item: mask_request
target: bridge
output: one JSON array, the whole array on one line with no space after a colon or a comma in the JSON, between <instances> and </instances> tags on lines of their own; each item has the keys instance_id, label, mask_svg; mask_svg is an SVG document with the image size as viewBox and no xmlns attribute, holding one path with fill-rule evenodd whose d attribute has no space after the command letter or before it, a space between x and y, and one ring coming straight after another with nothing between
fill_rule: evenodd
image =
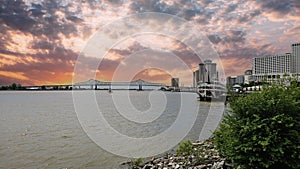
<instances>
[{"instance_id":1,"label":"bridge","mask_svg":"<svg viewBox=\"0 0 300 169\"><path fill-rule=\"evenodd\" d=\"M141 79L129 82L111 82L101 81L93 79L91 79L86 81L74 83L75 84L57 85L52 85L32 86L24 86L26 90L106 90L110 89L115 90L157 90L166 85L159 83L148 82Z\"/></svg>"},{"instance_id":2,"label":"bridge","mask_svg":"<svg viewBox=\"0 0 300 169\"><path fill-rule=\"evenodd\" d=\"M109 89L118 90L126 89L129 90L152 90L159 89L163 86L165 86L164 84L158 83L149 82L142 80L141 79L129 82L109 82L101 81L93 79L90 79L90 80L82 82L75 83L71 86L73 86L73 89L82 89L101 90Z\"/></svg>"}]
</instances>

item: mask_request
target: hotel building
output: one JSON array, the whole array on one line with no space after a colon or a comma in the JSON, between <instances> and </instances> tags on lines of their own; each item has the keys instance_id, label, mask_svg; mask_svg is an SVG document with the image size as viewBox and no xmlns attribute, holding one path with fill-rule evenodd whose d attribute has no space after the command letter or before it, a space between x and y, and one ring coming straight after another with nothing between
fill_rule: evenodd
<instances>
[{"instance_id":1,"label":"hotel building","mask_svg":"<svg viewBox=\"0 0 300 169\"><path fill-rule=\"evenodd\" d=\"M300 43L296 43L291 45L292 50L291 61L292 59L291 66L291 73L300 73Z\"/></svg>"},{"instance_id":2,"label":"hotel building","mask_svg":"<svg viewBox=\"0 0 300 169\"><path fill-rule=\"evenodd\" d=\"M296 43L291 45L292 51L292 53L288 53L281 55L270 56L258 57L252 59L252 71L253 75L252 76L253 80L258 81L262 81L263 79L268 81L283 77L285 75L289 75L297 73L300 73L300 43Z\"/></svg>"}]
</instances>

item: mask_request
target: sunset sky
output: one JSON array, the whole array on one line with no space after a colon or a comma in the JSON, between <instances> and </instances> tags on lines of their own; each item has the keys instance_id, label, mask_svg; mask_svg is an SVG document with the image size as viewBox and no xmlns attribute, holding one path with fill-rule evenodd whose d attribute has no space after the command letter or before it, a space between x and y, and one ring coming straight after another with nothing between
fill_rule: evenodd
<instances>
[{"instance_id":1,"label":"sunset sky","mask_svg":"<svg viewBox=\"0 0 300 169\"><path fill-rule=\"evenodd\" d=\"M0 85L7 85L15 82L24 85L67 84L72 82L74 69L78 57L88 44L89 41L96 32L105 32L103 28L112 22L130 15L146 12L158 12L177 16L192 24L209 39L221 59L226 76L243 74L246 69L251 69L251 58L267 55L283 54L291 51L290 47L291 43L300 42L300 0L167 0L138 0L134 1L124 0L28 0L0 0L0 32L1 36L0 47ZM127 57L135 58L135 62L130 67L151 63L143 59L148 58L166 66L166 70L151 68L138 71L132 79L142 79L155 82L169 83L171 76L175 75L181 79L180 84L191 85L190 71L179 69L174 60L165 58L180 58L192 72L196 69L200 61L189 47L182 43L164 35L148 34L131 36L109 49L105 48L107 52L97 70L87 66L83 67L85 72L94 72L98 80L108 81L112 80L115 72L120 65L130 65L131 61ZM96 58L86 57L87 62L94 63ZM170 27L175 26L170 22L163 26ZM120 77L126 76L126 72L120 71ZM104 43L108 39L98 39ZM165 50L171 51L172 55L163 51ZM121 81L127 79L117 78L115 79ZM115 38L110 34L111 39Z\"/></svg>"}]
</instances>

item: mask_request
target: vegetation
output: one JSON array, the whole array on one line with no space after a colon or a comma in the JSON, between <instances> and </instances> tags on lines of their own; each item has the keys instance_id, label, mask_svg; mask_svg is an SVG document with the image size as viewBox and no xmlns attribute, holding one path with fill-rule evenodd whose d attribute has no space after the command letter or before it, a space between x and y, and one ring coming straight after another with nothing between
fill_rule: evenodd
<instances>
[{"instance_id":1,"label":"vegetation","mask_svg":"<svg viewBox=\"0 0 300 169\"><path fill-rule=\"evenodd\" d=\"M141 165L144 161L144 159L142 158L138 158L132 161L133 165L137 166Z\"/></svg>"},{"instance_id":2,"label":"vegetation","mask_svg":"<svg viewBox=\"0 0 300 169\"><path fill-rule=\"evenodd\" d=\"M219 152L228 159L232 161L235 167L242 168L300 168L300 89L297 85L297 83L291 83L291 86L278 85L274 85L264 90L260 93L256 92L248 95L245 97L232 97L230 104L231 110L225 115L224 119L221 123L219 129L215 131L214 135L215 135L214 141Z\"/></svg>"},{"instance_id":3,"label":"vegetation","mask_svg":"<svg viewBox=\"0 0 300 169\"><path fill-rule=\"evenodd\" d=\"M0 90L24 90L25 88L20 85L22 84L18 84L14 83L13 84L6 86L2 86L1 85Z\"/></svg>"},{"instance_id":4,"label":"vegetation","mask_svg":"<svg viewBox=\"0 0 300 169\"><path fill-rule=\"evenodd\" d=\"M211 138L206 140L205 141L192 143L192 142L188 140L180 143L176 151L176 157L172 158L176 160L174 161L180 162L186 166L182 168L186 168L188 166L192 166L205 165L214 164L221 161L225 162L223 158L220 158L219 154L215 146L212 141L214 140Z\"/></svg>"},{"instance_id":5,"label":"vegetation","mask_svg":"<svg viewBox=\"0 0 300 169\"><path fill-rule=\"evenodd\" d=\"M193 146L191 141L190 140L186 140L186 141L181 142L178 147L176 151L177 154L180 155L191 155L193 152Z\"/></svg>"}]
</instances>

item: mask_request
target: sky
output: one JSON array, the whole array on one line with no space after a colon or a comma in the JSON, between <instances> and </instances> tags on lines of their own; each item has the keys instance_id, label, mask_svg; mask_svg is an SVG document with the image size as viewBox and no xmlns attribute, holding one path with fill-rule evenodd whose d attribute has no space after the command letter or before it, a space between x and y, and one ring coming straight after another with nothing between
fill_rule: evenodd
<instances>
[{"instance_id":1,"label":"sky","mask_svg":"<svg viewBox=\"0 0 300 169\"><path fill-rule=\"evenodd\" d=\"M84 76L88 72L100 81L123 81L141 79L154 82L170 83L170 77L179 77L181 85L189 86L192 82L192 71L196 70L203 57L197 57L198 53L183 39L177 39L166 34L160 34L154 31L134 34L134 30L142 31L141 26L157 30L171 31L177 29L178 22L170 22L159 17L140 20L131 20L131 16L151 12L159 13L177 17L192 25L196 32L188 31L188 38L193 39L194 44L199 46L201 40L207 38L210 42L201 46L210 45L219 58L218 69L224 71L224 76L239 75L251 67L252 58L261 56L283 54L291 51L290 44L300 42L300 0L294 0L168 0L49 0L0 0L0 85L7 85L13 83L18 83L25 85L70 84L73 80L74 70L76 66L81 68L79 72L83 74L77 80L86 80L92 76ZM129 17L129 24L124 27L118 27L116 23L124 21L124 17ZM98 52L100 56L88 57L87 49ZM95 40L95 35L100 32L102 36ZM197 32L198 30L200 39L193 38ZM79 57L84 58L84 63L80 61ZM92 66L96 62L98 67ZM202 55L208 55L205 51ZM116 42L121 37L121 41ZM111 42L115 42L110 46Z\"/></svg>"}]
</instances>

